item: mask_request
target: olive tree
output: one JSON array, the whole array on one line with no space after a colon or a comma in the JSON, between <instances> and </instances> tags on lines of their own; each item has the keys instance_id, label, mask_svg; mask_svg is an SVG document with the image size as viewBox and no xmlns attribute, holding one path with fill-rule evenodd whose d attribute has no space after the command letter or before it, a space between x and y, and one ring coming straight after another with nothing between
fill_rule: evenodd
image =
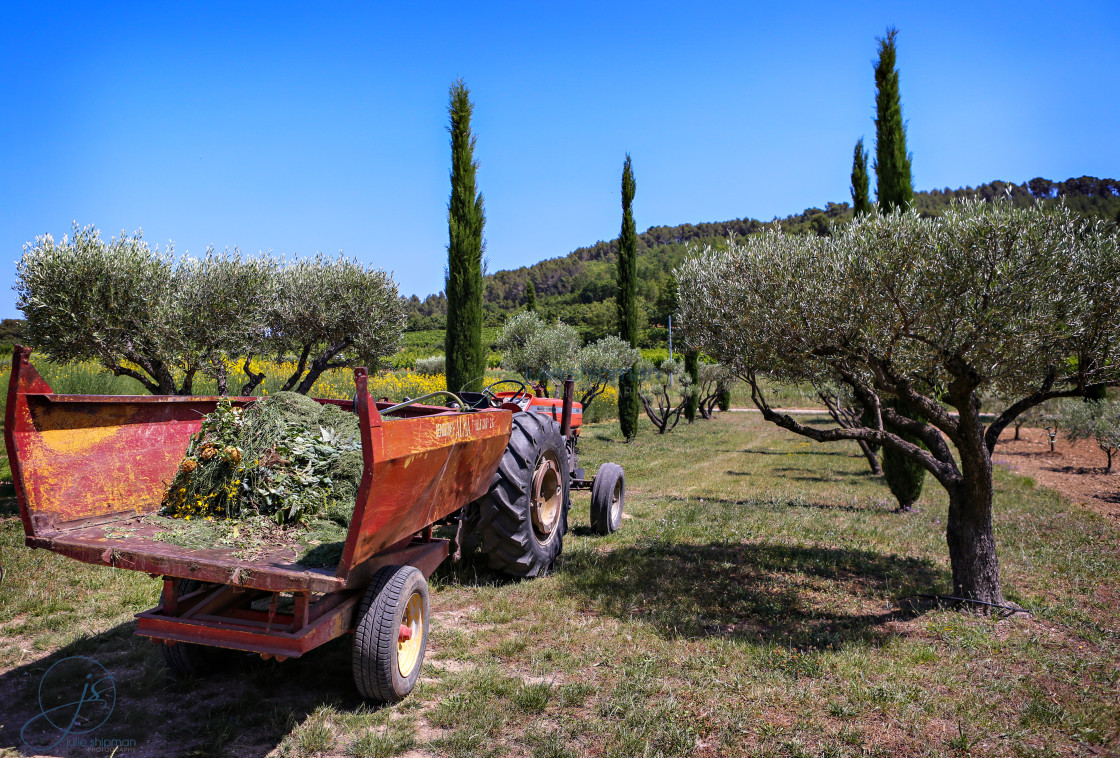
<instances>
[{"instance_id":1,"label":"olive tree","mask_svg":"<svg viewBox=\"0 0 1120 758\"><path fill-rule=\"evenodd\" d=\"M660 434L666 434L674 429L697 390L683 362L666 359L657 365L647 361L640 362L637 367L637 382L640 389L639 397L647 416Z\"/></svg>"},{"instance_id":2,"label":"olive tree","mask_svg":"<svg viewBox=\"0 0 1120 758\"><path fill-rule=\"evenodd\" d=\"M532 383L540 383L547 395L551 379L562 379L575 371L581 342L578 332L572 327L559 321L550 325L532 311L521 311L508 320L499 335L497 345L502 354L502 367L509 371L516 372Z\"/></svg>"},{"instance_id":3,"label":"olive tree","mask_svg":"<svg viewBox=\"0 0 1120 758\"><path fill-rule=\"evenodd\" d=\"M179 353L189 366L198 366L202 372L214 377L219 395L228 395L228 365L239 358L253 354L265 344L267 336L266 317L277 293L277 262L265 256L243 257L236 251L217 253L211 248L203 259L183 258L177 266L168 299L172 307L172 320L186 328L178 333L188 336L179 346ZM250 371L246 357L246 373Z\"/></svg>"},{"instance_id":4,"label":"olive tree","mask_svg":"<svg viewBox=\"0 0 1120 758\"><path fill-rule=\"evenodd\" d=\"M1071 441L1087 439L1094 440L1107 457L1106 473L1112 473L1113 457L1120 448L1120 400L1066 400L1061 406L1061 420L1067 436Z\"/></svg>"},{"instance_id":5,"label":"olive tree","mask_svg":"<svg viewBox=\"0 0 1120 758\"><path fill-rule=\"evenodd\" d=\"M778 231L731 242L726 251L707 249L679 268L682 325L695 344L728 365L750 385L752 400L767 421L816 441L861 440L897 450L920 464L947 490L949 501L946 533L955 595L989 603L1003 603L992 520L992 453L1001 431L1021 413L1052 398L1080 396L1120 381L1120 253L1114 225L1076 219L1067 209L1013 208L1007 201L991 205L974 202L954 206L938 218L924 218L913 212L862 216L829 238L788 236ZM844 384L869 412L869 421L856 426L821 428L772 410L758 377L764 372L777 381ZM1012 399L985 426L980 417L980 396L988 392ZM912 417L892 406L891 399L915 409ZM913 444L891 429L911 433L925 445Z\"/></svg>"},{"instance_id":6,"label":"olive tree","mask_svg":"<svg viewBox=\"0 0 1120 758\"><path fill-rule=\"evenodd\" d=\"M306 394L322 374L333 369L363 365L376 368L382 358L396 352L399 346L405 315L396 284L386 271L340 256L332 259L318 253L313 257L292 260L279 268L275 300L268 312L266 349L281 359L290 355L295 357L295 368L281 388ZM242 389L243 394L253 391L264 377L257 373Z\"/></svg>"},{"instance_id":7,"label":"olive tree","mask_svg":"<svg viewBox=\"0 0 1120 758\"><path fill-rule=\"evenodd\" d=\"M578 366L581 392L579 402L585 408L608 387L611 382L617 380L624 372L629 371L642 359L640 351L621 338L611 335L593 342L580 349L576 356L576 362Z\"/></svg>"},{"instance_id":8,"label":"olive tree","mask_svg":"<svg viewBox=\"0 0 1120 758\"><path fill-rule=\"evenodd\" d=\"M163 252L146 244L140 231L105 240L94 227L76 227L58 243L48 234L27 245L17 267L18 305L27 320L25 340L50 359L59 361L94 360L116 375L131 377L152 393L191 395L195 377L202 371L223 380L227 360L244 352L263 336L263 318L269 302L274 265L263 257L244 259L237 253L207 251L206 257L177 260L171 247Z\"/></svg>"},{"instance_id":9,"label":"olive tree","mask_svg":"<svg viewBox=\"0 0 1120 758\"><path fill-rule=\"evenodd\" d=\"M435 376L444 375L446 370L446 360L444 355L437 355L415 360L414 366L415 372L422 375Z\"/></svg>"},{"instance_id":10,"label":"olive tree","mask_svg":"<svg viewBox=\"0 0 1120 758\"><path fill-rule=\"evenodd\" d=\"M702 419L711 420L714 416L715 410L719 405L721 396L729 390L731 375L727 367L717 363L700 363L698 373L698 379L695 386L697 401L697 409Z\"/></svg>"}]
</instances>

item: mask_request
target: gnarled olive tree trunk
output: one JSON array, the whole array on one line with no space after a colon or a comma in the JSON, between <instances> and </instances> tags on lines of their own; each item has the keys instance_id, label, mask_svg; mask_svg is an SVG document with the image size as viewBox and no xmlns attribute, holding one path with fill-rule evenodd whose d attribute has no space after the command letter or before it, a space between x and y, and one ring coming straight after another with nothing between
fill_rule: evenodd
<instances>
[{"instance_id":1,"label":"gnarled olive tree trunk","mask_svg":"<svg viewBox=\"0 0 1120 758\"><path fill-rule=\"evenodd\" d=\"M993 473L990 449L986 441L986 431L979 414L979 404L974 391L956 399L959 421L956 444L960 466L953 483L945 483L949 498L946 538L949 550L953 576L953 593L958 597L998 604L1004 604L1001 586L992 519L993 507Z\"/></svg>"}]
</instances>

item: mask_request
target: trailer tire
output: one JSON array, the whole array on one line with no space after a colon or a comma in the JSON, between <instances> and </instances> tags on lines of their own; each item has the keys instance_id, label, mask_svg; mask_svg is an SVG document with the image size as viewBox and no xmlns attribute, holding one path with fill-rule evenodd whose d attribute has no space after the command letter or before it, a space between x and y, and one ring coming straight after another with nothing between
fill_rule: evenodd
<instances>
[{"instance_id":1,"label":"trailer tire","mask_svg":"<svg viewBox=\"0 0 1120 758\"><path fill-rule=\"evenodd\" d=\"M220 669L229 658L227 650L199 644L179 642L172 644L163 641L159 646L161 656L171 675L174 679L203 676ZM177 592L182 595L192 592L202 587L202 583L191 579L180 579Z\"/></svg>"},{"instance_id":2,"label":"trailer tire","mask_svg":"<svg viewBox=\"0 0 1120 758\"><path fill-rule=\"evenodd\" d=\"M541 414L525 412L513 415L511 437L487 493L467 511L474 517L466 526L475 535L491 569L519 578L540 576L550 571L562 550L570 501L570 478L567 449L557 423Z\"/></svg>"},{"instance_id":3,"label":"trailer tire","mask_svg":"<svg viewBox=\"0 0 1120 758\"><path fill-rule=\"evenodd\" d=\"M412 691L419 677L427 645L430 607L428 587L422 571L410 566L385 566L375 574L358 609L357 626L352 655L352 671L355 685L363 697L383 703L399 702ZM406 639L402 633L406 627L409 633Z\"/></svg>"},{"instance_id":4,"label":"trailer tire","mask_svg":"<svg viewBox=\"0 0 1120 758\"><path fill-rule=\"evenodd\" d=\"M593 480L591 500L591 528L594 533L604 535L614 533L621 524L624 504L625 490L624 472L620 465L613 463L605 463L599 469Z\"/></svg>"}]
</instances>

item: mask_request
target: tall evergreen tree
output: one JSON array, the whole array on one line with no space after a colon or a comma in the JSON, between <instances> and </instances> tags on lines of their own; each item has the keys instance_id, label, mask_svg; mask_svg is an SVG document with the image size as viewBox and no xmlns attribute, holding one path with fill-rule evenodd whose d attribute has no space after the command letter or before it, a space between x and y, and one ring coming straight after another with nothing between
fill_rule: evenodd
<instances>
[{"instance_id":1,"label":"tall evergreen tree","mask_svg":"<svg viewBox=\"0 0 1120 758\"><path fill-rule=\"evenodd\" d=\"M620 337L632 347L637 347L638 329L636 229L632 211L632 204L636 187L629 154L627 154L623 169L621 188L623 218L619 237L617 306ZM633 439L637 433L640 404L638 380L635 370L622 373L619 379L619 418L622 433L627 440Z\"/></svg>"},{"instance_id":2,"label":"tall evergreen tree","mask_svg":"<svg viewBox=\"0 0 1120 758\"><path fill-rule=\"evenodd\" d=\"M879 39L879 59L875 66L876 102L876 155L877 197L880 208L885 213L906 210L912 202L913 192L911 169L911 158L906 149L905 123L902 118L898 71L896 67L896 29L889 28L885 37ZM910 458L891 447L885 447L882 452L882 466L887 484L898 501L900 511L909 511L921 493L926 472ZM920 444L921 440L898 429L888 429L914 444ZM895 411L904 411L897 400L887 402Z\"/></svg>"},{"instance_id":3,"label":"tall evergreen tree","mask_svg":"<svg viewBox=\"0 0 1120 758\"><path fill-rule=\"evenodd\" d=\"M879 39L879 58L874 69L876 89L876 157L874 166L877 177L877 199L882 211L887 212L908 208L912 201L913 193L911 170L911 158L906 149L906 129L902 114L898 72L896 68L896 43L897 29L889 27L885 37Z\"/></svg>"},{"instance_id":4,"label":"tall evergreen tree","mask_svg":"<svg viewBox=\"0 0 1120 758\"><path fill-rule=\"evenodd\" d=\"M473 109L469 90L460 78L450 87L449 108L452 156L451 193L448 208L449 240L446 292L447 298L447 322L445 342L447 386L451 391L480 389L484 375L486 355L482 339L482 299L483 295L482 266L484 214L483 198L476 185L477 162L473 156L476 140L471 131L470 121Z\"/></svg>"},{"instance_id":5,"label":"tall evergreen tree","mask_svg":"<svg viewBox=\"0 0 1120 758\"><path fill-rule=\"evenodd\" d=\"M862 136L856 143L853 158L853 166L851 174L851 192L853 203L854 215L857 216L869 213L871 209L868 168L868 154L864 147Z\"/></svg>"},{"instance_id":6,"label":"tall evergreen tree","mask_svg":"<svg viewBox=\"0 0 1120 758\"><path fill-rule=\"evenodd\" d=\"M685 371L692 381L692 387L695 391L699 386L699 367L698 352L695 350L686 350L684 359ZM693 422L695 418L700 399L698 394L694 391L687 399L684 411L684 415L689 423Z\"/></svg>"},{"instance_id":7,"label":"tall evergreen tree","mask_svg":"<svg viewBox=\"0 0 1120 758\"><path fill-rule=\"evenodd\" d=\"M526 309L530 312L536 312L537 300L535 286L531 280L526 283L525 291Z\"/></svg>"}]
</instances>

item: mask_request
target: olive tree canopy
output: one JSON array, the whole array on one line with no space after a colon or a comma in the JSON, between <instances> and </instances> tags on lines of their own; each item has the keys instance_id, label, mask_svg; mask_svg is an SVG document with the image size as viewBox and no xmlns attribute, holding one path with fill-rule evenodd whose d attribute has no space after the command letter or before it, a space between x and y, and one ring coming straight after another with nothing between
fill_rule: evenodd
<instances>
[{"instance_id":1,"label":"olive tree canopy","mask_svg":"<svg viewBox=\"0 0 1120 758\"><path fill-rule=\"evenodd\" d=\"M972 203L956 205L939 218L923 218L915 212L863 216L830 238L788 236L777 231L730 242L727 251L704 249L679 269L682 326L691 342L729 366L751 386L753 401L768 421L817 441L860 440L891 447L918 461L950 494L947 534L955 595L993 603L1003 603L992 525L992 452L1002 430L1022 412L1049 399L1081 395L1120 380L1120 252L1114 225L1077 219L1067 210L1015 209L1008 203ZM762 372L780 381L843 385L871 412L865 426L816 428L770 408L758 378ZM991 393L1009 399L989 424L980 420L980 396ZM884 423L919 437L928 450L884 429ZM922 418L910 418L885 403L899 398Z\"/></svg>"},{"instance_id":2,"label":"olive tree canopy","mask_svg":"<svg viewBox=\"0 0 1120 758\"><path fill-rule=\"evenodd\" d=\"M282 266L279 271L277 298L269 311L267 348L276 356L295 355L296 367L282 388L306 394L322 373L337 368L360 366L376 367L382 358L397 351L405 318L396 283L387 272L344 257L331 258L318 254L311 258L297 259Z\"/></svg>"},{"instance_id":3,"label":"olive tree canopy","mask_svg":"<svg viewBox=\"0 0 1120 758\"><path fill-rule=\"evenodd\" d=\"M585 408L597 397L602 394L610 383L633 369L641 359L641 352L619 337L611 335L588 344L577 353L576 359L579 369L580 404Z\"/></svg>"},{"instance_id":4,"label":"olive tree canopy","mask_svg":"<svg viewBox=\"0 0 1120 758\"><path fill-rule=\"evenodd\" d=\"M27 320L25 340L55 361L94 360L117 375L134 377L150 392L160 394L191 394L197 373L224 374L226 359L240 355L263 335L263 319L271 298L275 265L264 257L244 258L238 253L207 251L205 257L176 259L172 247L163 252L146 244L140 232L104 240L94 227L75 228L58 243L48 234L27 245L17 267L18 305Z\"/></svg>"},{"instance_id":5,"label":"olive tree canopy","mask_svg":"<svg viewBox=\"0 0 1120 758\"><path fill-rule=\"evenodd\" d=\"M507 321L499 335L497 345L502 352L502 368L520 374L531 383L540 383L546 390L551 380L562 380L576 369L576 358L581 342L578 332L572 327L559 321L550 325L532 311L521 311Z\"/></svg>"},{"instance_id":6,"label":"olive tree canopy","mask_svg":"<svg viewBox=\"0 0 1120 758\"><path fill-rule=\"evenodd\" d=\"M572 327L559 321L550 325L533 311L524 311L516 314L507 321L498 338L497 345L502 352L502 367L509 371L517 372L531 382L540 384L547 390L550 382L559 382L572 375L577 381L580 392L579 402L585 408L613 382L632 369L641 358L641 352L619 337L609 336L580 348L580 334Z\"/></svg>"},{"instance_id":7,"label":"olive tree canopy","mask_svg":"<svg viewBox=\"0 0 1120 758\"><path fill-rule=\"evenodd\" d=\"M377 365L380 358L395 351L404 322L395 282L384 272L347 259L310 258L284 262L265 255L246 257L237 252L207 250L205 257L177 259L170 247L163 252L146 244L140 233L104 240L96 229L75 227L72 235L57 242L48 234L27 245L17 268L18 306L27 318L26 341L54 361L95 360L116 374L133 377L151 393L190 395L199 372L215 377L220 392L225 395L227 365L244 356L247 374L250 357L258 354L295 355L297 368L285 388L306 392L323 371L344 366ZM255 374L241 392L248 395L264 377Z\"/></svg>"}]
</instances>

